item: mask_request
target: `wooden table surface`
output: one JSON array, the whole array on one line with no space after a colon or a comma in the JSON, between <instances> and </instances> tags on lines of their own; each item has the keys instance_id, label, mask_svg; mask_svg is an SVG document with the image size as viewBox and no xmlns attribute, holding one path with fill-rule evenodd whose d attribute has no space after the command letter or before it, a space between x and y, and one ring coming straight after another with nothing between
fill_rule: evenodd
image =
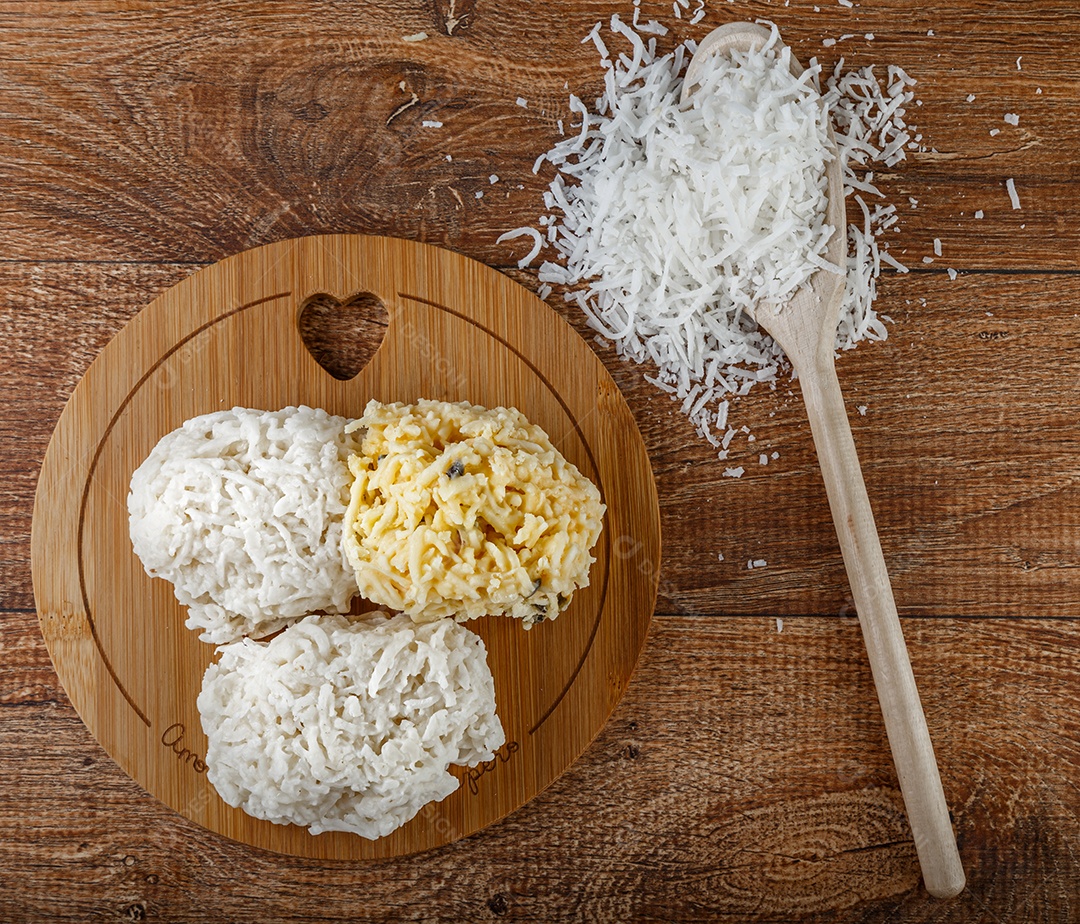
<instances>
[{"instance_id":1,"label":"wooden table surface","mask_svg":"<svg viewBox=\"0 0 1080 924\"><path fill-rule=\"evenodd\" d=\"M506 4L443 0L191 3L0 3L0 478L0 920L324 921L361 920L1024 922L1080 920L1080 464L1075 460L1080 430L1080 229L1073 217L1080 187L1080 14L1074 0L960 0L936 10L904 0L711 2L701 23L675 18L670 3L643 0L643 12L672 28L664 47L734 18L772 17L801 58L901 66L919 81L910 114L931 149L877 176L903 217L891 248L913 271L882 276L878 309L892 318L889 340L844 354L838 367L970 885L959 898L941 903L925 893L797 389L759 390L735 403L732 420L751 429L731 445L748 472L733 480L670 400L609 349L595 346L630 403L650 453L662 507L664 550L657 614L627 694L593 745L550 789L503 821L444 849L404 859L357 864L294 859L246 848L200 829L152 798L120 770L87 732L58 682L37 624L29 565L32 501L41 458L64 403L94 357L143 304L201 267L256 244L326 231L388 234L439 244L494 266L533 288L536 271L515 268L523 246L494 243L501 231L536 222L549 173L531 166L554 143L570 90L588 99L602 86L594 48L579 41L596 21L633 6L608 0ZM555 293L548 302L591 340L582 318ZM1004 181L1012 176L1023 208L1012 210ZM759 450L780 456L758 466Z\"/></svg>"}]
</instances>

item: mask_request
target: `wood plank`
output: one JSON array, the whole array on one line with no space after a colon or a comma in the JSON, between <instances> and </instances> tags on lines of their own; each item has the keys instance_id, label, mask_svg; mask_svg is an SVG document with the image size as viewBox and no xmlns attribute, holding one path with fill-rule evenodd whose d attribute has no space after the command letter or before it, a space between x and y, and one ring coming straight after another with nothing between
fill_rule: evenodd
<instances>
[{"instance_id":1,"label":"wood plank","mask_svg":"<svg viewBox=\"0 0 1080 924\"><path fill-rule=\"evenodd\" d=\"M1077 479L1073 407L1079 402L1077 352L1066 345L1074 343L1074 279L1042 279L1043 296L1035 295L1032 278L971 276L949 281L909 275L887 279L881 307L896 319L888 342L860 348L840 358L839 374L902 614L1004 615L1016 611L1068 616L1077 612ZM711 537L730 564L721 593L697 595L689 567L675 578L689 612L707 598L730 611L839 612L845 605L846 589L799 401L785 389L744 400L741 406L758 441L739 445L748 475L726 483L711 465L696 497L697 482L682 482L684 536ZM782 457L762 468L745 458L776 447ZM766 570L747 574L746 560L762 558L770 562ZM1061 300L1060 309L1037 310L1035 301ZM798 577L786 568L789 554L798 559ZM734 510L717 509L723 497ZM679 557L666 542L669 559ZM661 498L668 497L661 474Z\"/></svg>"},{"instance_id":2,"label":"wood plank","mask_svg":"<svg viewBox=\"0 0 1080 924\"><path fill-rule=\"evenodd\" d=\"M866 344L840 358L838 367L901 615L1074 615L1080 608L1077 543L1080 532L1080 471L1076 460L1073 409L1080 404L1080 367L1073 306L1080 300L1080 277L966 275L953 282L936 274L884 277L878 308L895 319L886 343ZM659 613L832 614L849 607L846 582L796 387L754 393L733 403L732 422L749 426L756 440L739 433L725 463L697 436L672 402L642 378L643 371L596 344L580 316L553 296L551 303L588 338L624 393L646 442L661 497L664 546ZM13 608L33 607L28 565L30 517L38 467L64 401L95 355L141 305L194 268L87 264L39 266L0 264L5 326L12 335L0 342L0 381L9 411L0 426L5 491L0 501L0 532L5 552L0 562L0 603ZM745 466L742 479L723 478L725 466ZM780 457L761 467L757 456L776 451ZM750 560L766 560L766 568L747 570Z\"/></svg>"},{"instance_id":3,"label":"wood plank","mask_svg":"<svg viewBox=\"0 0 1080 924\"><path fill-rule=\"evenodd\" d=\"M50 659L41 631L36 611L31 609L13 610L4 609L0 626L0 650L3 654L0 664L0 706L67 703L67 697L60 684Z\"/></svg>"},{"instance_id":4,"label":"wood plank","mask_svg":"<svg viewBox=\"0 0 1080 924\"><path fill-rule=\"evenodd\" d=\"M251 850L197 828L144 793L105 756L66 704L54 703L0 706L0 745L7 756L8 785L20 798L0 801L0 863L8 888L0 889L0 916L5 920L73 920L138 913L167 920L328 921L369 913L374 920L636 920L954 922L1069 919L1080 834L1076 781L1080 768L1080 724L1074 707L1080 620L904 620L969 878L968 891L948 904L930 899L922 889L855 619L787 618L779 635L773 619L658 618L627 695L584 758L531 804L472 838L416 857L366 864L316 862Z\"/></svg>"},{"instance_id":5,"label":"wood plank","mask_svg":"<svg viewBox=\"0 0 1080 924\"><path fill-rule=\"evenodd\" d=\"M343 231L390 234L441 244L499 266L510 264L510 247L493 243L500 232L537 221L550 169L533 175L533 161L557 140L557 119L569 121L568 92L594 98L603 83L595 49L578 41L596 21L630 10L629 4L583 0L570 5L501 6L497 15L473 3L458 4L458 26L448 35L448 4L381 0L359 6L244 1L197 14L183 4L164 11L141 4L9 4L0 19L5 79L0 178L9 196L0 220L8 259L213 261L260 243L305 234ZM944 242L940 265L958 268L1074 268L1080 233L1061 204L1070 201L1080 126L1074 116L1077 22L1069 0L1010 10L984 0L972 0L948 16L913 12L904 0L888 0L869 9L742 2L718 6L697 26L672 18L670 3L645 3L643 12L672 26L663 48L730 18L773 17L798 53L832 67L843 54L852 66L899 64L916 76L922 105L908 115L937 153L913 154L909 162L879 175L891 202L919 199L919 208L907 211L894 251L915 265L931 252L934 237ZM1024 209L1012 211L1003 184L1014 176ZM1003 124L1005 112L1022 113L1019 127ZM428 41L403 43L402 37L424 30ZM822 39L858 34L829 48Z\"/></svg>"}]
</instances>

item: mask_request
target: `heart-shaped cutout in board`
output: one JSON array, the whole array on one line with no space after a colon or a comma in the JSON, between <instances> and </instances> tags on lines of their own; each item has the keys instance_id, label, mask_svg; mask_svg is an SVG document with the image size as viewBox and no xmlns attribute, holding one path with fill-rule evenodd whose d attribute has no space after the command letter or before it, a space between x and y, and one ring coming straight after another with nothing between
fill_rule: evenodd
<instances>
[{"instance_id":1,"label":"heart-shaped cutout in board","mask_svg":"<svg viewBox=\"0 0 1080 924\"><path fill-rule=\"evenodd\" d=\"M317 363L337 381L348 381L356 377L371 360L379 348L387 332L389 317L382 300L370 292L361 292L343 300L326 293L318 293L305 300L298 317L298 327L302 341Z\"/></svg>"}]
</instances>

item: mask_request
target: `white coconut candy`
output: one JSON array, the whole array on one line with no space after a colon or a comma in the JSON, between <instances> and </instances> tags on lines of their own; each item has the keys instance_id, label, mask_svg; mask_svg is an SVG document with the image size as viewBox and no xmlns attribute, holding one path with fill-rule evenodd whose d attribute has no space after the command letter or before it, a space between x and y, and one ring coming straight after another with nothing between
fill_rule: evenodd
<instances>
[{"instance_id":1,"label":"white coconut candy","mask_svg":"<svg viewBox=\"0 0 1080 924\"><path fill-rule=\"evenodd\" d=\"M227 803L263 820L307 826L313 834L344 830L372 839L388 834L415 816L426 803L443 799L459 787L459 780L447 770L453 764L471 767L490 759L506 739L496 711L494 683L481 638L449 619L418 626L407 617L375 613L355 621L339 615L310 616L264 644L247 639L222 647L219 659L207 669L197 704L208 741L207 777Z\"/></svg>"},{"instance_id":2,"label":"white coconut candy","mask_svg":"<svg viewBox=\"0 0 1080 924\"><path fill-rule=\"evenodd\" d=\"M357 589L341 547L342 525L349 498L348 456L359 449L359 441L343 431L348 420L303 405L272 412L238 407L193 418L162 438L132 476L128 501L130 535L134 550L149 575L171 581L177 599L188 608L186 626L201 631L201 640L219 645L245 635L264 636L314 611L346 612Z\"/></svg>"}]
</instances>

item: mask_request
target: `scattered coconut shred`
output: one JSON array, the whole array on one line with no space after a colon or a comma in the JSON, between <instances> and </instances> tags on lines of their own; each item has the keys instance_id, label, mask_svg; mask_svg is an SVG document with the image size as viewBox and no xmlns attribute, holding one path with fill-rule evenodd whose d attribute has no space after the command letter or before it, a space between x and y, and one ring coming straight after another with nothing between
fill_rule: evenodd
<instances>
[{"instance_id":1,"label":"scattered coconut shred","mask_svg":"<svg viewBox=\"0 0 1080 924\"><path fill-rule=\"evenodd\" d=\"M827 119L832 120L848 198L854 198L861 220L848 226L847 281L836 348L847 350L863 339L885 340L886 328L872 308L882 264L907 272L878 239L898 221L895 206L865 201L881 195L868 168L873 162L893 166L919 147L902 120L915 82L899 67L889 67L884 88L870 67L844 74L842 58L820 91L821 68L814 59L801 78L793 78L776 27L764 49L719 59L687 104L679 104L683 75L697 44L690 39L661 57L654 37L645 38L614 14L609 30L630 48L613 58L596 25L583 41L595 43L605 72L605 88L592 111L573 94L568 107L580 120L575 132L537 160L534 173L546 159L559 170L544 196L548 213L538 220L561 262L544 261L538 275L545 293L552 283L567 286L566 301L577 303L599 335L630 360L655 362L657 374L645 377L678 401L701 435L726 456L732 432L727 426L729 396L746 394L756 382L775 385L788 364L780 349L747 314L759 302L788 299L818 269L831 267L822 257L833 229L824 223ZM527 234L539 243L535 229L518 229L500 239Z\"/></svg>"}]
</instances>

